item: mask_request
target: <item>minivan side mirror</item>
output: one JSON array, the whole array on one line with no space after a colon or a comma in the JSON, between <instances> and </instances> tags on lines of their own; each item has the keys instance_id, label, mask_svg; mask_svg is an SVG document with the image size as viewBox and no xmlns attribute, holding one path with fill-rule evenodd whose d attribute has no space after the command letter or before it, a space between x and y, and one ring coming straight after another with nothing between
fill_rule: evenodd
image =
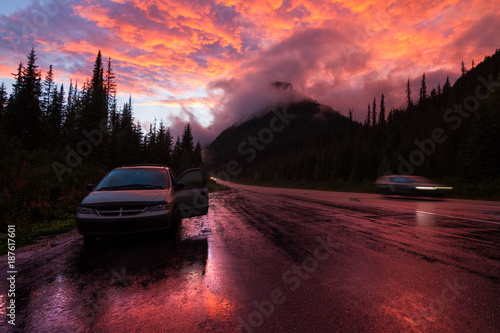
<instances>
[{"instance_id":1,"label":"minivan side mirror","mask_svg":"<svg viewBox=\"0 0 500 333\"><path fill-rule=\"evenodd\" d=\"M93 191L94 189L94 185L92 184L87 184L86 186L86 190L89 191Z\"/></svg>"},{"instance_id":2,"label":"minivan side mirror","mask_svg":"<svg viewBox=\"0 0 500 333\"><path fill-rule=\"evenodd\" d=\"M174 186L174 190L180 190L184 188L185 187L184 183L180 182L176 182Z\"/></svg>"}]
</instances>

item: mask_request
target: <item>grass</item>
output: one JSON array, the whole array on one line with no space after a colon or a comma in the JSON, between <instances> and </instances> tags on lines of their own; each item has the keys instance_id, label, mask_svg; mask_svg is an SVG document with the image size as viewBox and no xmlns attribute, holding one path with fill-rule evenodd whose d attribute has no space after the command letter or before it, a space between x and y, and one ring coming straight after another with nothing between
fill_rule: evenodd
<instances>
[{"instance_id":1,"label":"grass","mask_svg":"<svg viewBox=\"0 0 500 333\"><path fill-rule=\"evenodd\" d=\"M33 244L43 237L53 235L61 234L70 231L76 227L76 221L75 216L66 216L68 217L57 220L44 222L17 228L15 232L15 245L17 249L27 245ZM0 255L3 255L7 253L8 234L0 233L0 241L2 245L0 249Z\"/></svg>"}]
</instances>

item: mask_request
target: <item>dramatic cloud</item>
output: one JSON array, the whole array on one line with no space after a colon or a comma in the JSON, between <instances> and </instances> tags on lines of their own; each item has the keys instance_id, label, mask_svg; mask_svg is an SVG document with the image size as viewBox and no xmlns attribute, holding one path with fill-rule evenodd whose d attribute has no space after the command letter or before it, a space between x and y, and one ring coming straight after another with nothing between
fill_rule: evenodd
<instances>
[{"instance_id":1,"label":"dramatic cloud","mask_svg":"<svg viewBox=\"0 0 500 333\"><path fill-rule=\"evenodd\" d=\"M477 63L500 46L500 7L497 1L487 0L351 1L309 0L257 0L243 1L221 0L153 0L42 0L21 3L17 11L10 9L6 15L0 15L0 80L9 83L20 61L25 62L32 45L36 49L39 65L45 72L50 64L54 66L57 82L68 85L70 80L83 82L89 77L98 50L111 59L116 74L120 98L124 102L131 94L134 102L134 115L145 126L160 118L177 134L189 120L201 142L207 143L228 126L283 98L298 98L308 96L345 113L351 108L358 120L364 120L367 105L384 93L388 108L404 105L404 86L409 78L416 92L421 76L425 71L429 91L450 76L452 84L459 73L461 60L469 67L473 59ZM274 90L269 84L276 81L291 82L295 92Z\"/></svg>"}]
</instances>

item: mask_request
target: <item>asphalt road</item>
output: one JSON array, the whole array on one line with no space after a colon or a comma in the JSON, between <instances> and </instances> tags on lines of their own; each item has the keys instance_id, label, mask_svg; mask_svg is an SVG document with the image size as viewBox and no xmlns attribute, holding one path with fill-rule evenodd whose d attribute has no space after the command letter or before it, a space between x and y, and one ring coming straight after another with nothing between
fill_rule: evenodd
<instances>
[{"instance_id":1,"label":"asphalt road","mask_svg":"<svg viewBox=\"0 0 500 333\"><path fill-rule=\"evenodd\" d=\"M5 319L8 284L6 270L2 269L0 314L3 331L48 332L173 332L232 331L257 332L500 332L500 203L458 200L426 200L363 194L263 188L231 184L233 190L211 195L209 214L203 217L184 220L175 238L166 239L163 235L99 241L93 246L84 246L82 238L78 236L16 264L16 326L8 325Z\"/></svg>"}]
</instances>

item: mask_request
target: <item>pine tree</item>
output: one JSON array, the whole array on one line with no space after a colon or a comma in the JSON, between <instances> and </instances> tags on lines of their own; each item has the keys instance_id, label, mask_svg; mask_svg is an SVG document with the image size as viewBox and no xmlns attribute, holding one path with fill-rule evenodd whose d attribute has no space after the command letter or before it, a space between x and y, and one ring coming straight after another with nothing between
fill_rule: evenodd
<instances>
[{"instance_id":1,"label":"pine tree","mask_svg":"<svg viewBox=\"0 0 500 333\"><path fill-rule=\"evenodd\" d=\"M386 123L385 108L385 99L384 94L381 95L380 106L379 123L380 124L384 124Z\"/></svg>"},{"instance_id":2,"label":"pine tree","mask_svg":"<svg viewBox=\"0 0 500 333\"><path fill-rule=\"evenodd\" d=\"M117 86L115 80L116 76L114 74L112 70L112 63L111 58L109 58L105 77L105 85L106 103L108 110L108 112L113 110L114 108L116 113L116 100Z\"/></svg>"},{"instance_id":3,"label":"pine tree","mask_svg":"<svg viewBox=\"0 0 500 333\"><path fill-rule=\"evenodd\" d=\"M51 98L53 94L53 90L55 83L54 85L53 78L54 74L53 73L53 68L50 64L49 69L49 70L45 76L43 84L43 90L41 106L43 114L47 116L49 106L51 105Z\"/></svg>"},{"instance_id":4,"label":"pine tree","mask_svg":"<svg viewBox=\"0 0 500 333\"><path fill-rule=\"evenodd\" d=\"M198 141L194 149L193 156L193 166L196 167L201 167L203 163L202 156L202 148L200 142Z\"/></svg>"},{"instance_id":5,"label":"pine tree","mask_svg":"<svg viewBox=\"0 0 500 333\"><path fill-rule=\"evenodd\" d=\"M78 96L78 89L77 84L73 88L73 83L71 79L69 87L67 101L64 114L62 128L62 139L61 141L71 145L76 143L78 139L77 138L79 134L77 130L77 118Z\"/></svg>"},{"instance_id":6,"label":"pine tree","mask_svg":"<svg viewBox=\"0 0 500 333\"><path fill-rule=\"evenodd\" d=\"M159 158L159 163L166 165L170 165L171 161L172 139L169 129L165 129L165 127L161 119L158 131L157 142L157 150Z\"/></svg>"},{"instance_id":7,"label":"pine tree","mask_svg":"<svg viewBox=\"0 0 500 333\"><path fill-rule=\"evenodd\" d=\"M411 96L411 90L410 79L408 79L405 92L406 93L407 109L409 109L413 106L413 102Z\"/></svg>"},{"instance_id":8,"label":"pine tree","mask_svg":"<svg viewBox=\"0 0 500 333\"><path fill-rule=\"evenodd\" d=\"M183 152L187 152L191 157L194 149L193 137L191 127L189 123L185 126L182 136L182 150Z\"/></svg>"},{"instance_id":9,"label":"pine tree","mask_svg":"<svg viewBox=\"0 0 500 333\"><path fill-rule=\"evenodd\" d=\"M377 122L377 110L376 112L377 107L376 103L376 99L375 96L373 100L372 115L372 126L375 126Z\"/></svg>"},{"instance_id":10,"label":"pine tree","mask_svg":"<svg viewBox=\"0 0 500 333\"><path fill-rule=\"evenodd\" d=\"M449 80L449 76L448 75L445 83L443 87L443 94L448 94L451 89L451 85Z\"/></svg>"},{"instance_id":11,"label":"pine tree","mask_svg":"<svg viewBox=\"0 0 500 333\"><path fill-rule=\"evenodd\" d=\"M64 114L64 87L62 84L60 90L58 91L56 86L52 89L51 98L50 97L51 103L48 107L47 112L47 122L46 126L47 130L46 132L49 143L49 145L53 147L59 143L61 135L62 129L62 122Z\"/></svg>"},{"instance_id":12,"label":"pine tree","mask_svg":"<svg viewBox=\"0 0 500 333\"><path fill-rule=\"evenodd\" d=\"M5 85L2 81L2 83L0 86L0 135L5 134L4 130L5 122L5 116L8 98L8 96Z\"/></svg>"},{"instance_id":13,"label":"pine tree","mask_svg":"<svg viewBox=\"0 0 500 333\"><path fill-rule=\"evenodd\" d=\"M85 94L84 99L85 108L81 111L83 112L80 118L81 122L80 127L81 129L90 130L99 129L101 121L107 121L107 114L108 106L107 108L106 90L104 85L103 70L103 66L101 52L99 51L94 64L94 68L92 78L89 84L84 87Z\"/></svg>"},{"instance_id":14,"label":"pine tree","mask_svg":"<svg viewBox=\"0 0 500 333\"><path fill-rule=\"evenodd\" d=\"M2 81L2 83L0 86L0 117L2 117L6 108L7 103L8 99L7 91L4 83Z\"/></svg>"},{"instance_id":15,"label":"pine tree","mask_svg":"<svg viewBox=\"0 0 500 333\"><path fill-rule=\"evenodd\" d=\"M419 104L422 104L427 98L426 82L425 73L423 73L421 81L421 85L419 97Z\"/></svg>"},{"instance_id":16,"label":"pine tree","mask_svg":"<svg viewBox=\"0 0 500 333\"><path fill-rule=\"evenodd\" d=\"M14 74L16 81L13 87L13 92L9 100L6 112L6 124L7 134L16 136L22 138L24 147L30 150L44 146L44 138L42 116L42 111L40 107L41 85L41 74L36 63L36 55L33 47L28 57L28 62L25 68L20 62L17 74Z\"/></svg>"},{"instance_id":17,"label":"pine tree","mask_svg":"<svg viewBox=\"0 0 500 333\"><path fill-rule=\"evenodd\" d=\"M461 77L463 77L467 74L467 70L465 66L464 61L462 61L461 64Z\"/></svg>"},{"instance_id":18,"label":"pine tree","mask_svg":"<svg viewBox=\"0 0 500 333\"><path fill-rule=\"evenodd\" d=\"M368 104L367 115L365 122L365 125L370 126L371 122L371 117L370 104Z\"/></svg>"}]
</instances>

